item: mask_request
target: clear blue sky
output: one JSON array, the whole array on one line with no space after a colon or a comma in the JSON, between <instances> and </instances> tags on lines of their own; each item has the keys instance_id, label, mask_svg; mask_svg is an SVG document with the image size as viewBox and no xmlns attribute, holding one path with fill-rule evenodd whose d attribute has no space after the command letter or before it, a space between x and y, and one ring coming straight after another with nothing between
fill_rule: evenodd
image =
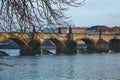
<instances>
[{"instance_id":1,"label":"clear blue sky","mask_svg":"<svg viewBox=\"0 0 120 80\"><path fill-rule=\"evenodd\" d=\"M86 0L85 4L77 8L71 8L65 13L69 16L73 18L70 19L72 19L74 24L76 25L74 26L78 26L89 27L95 25L104 25L112 27L113 26L120 26L120 0Z\"/></svg>"}]
</instances>

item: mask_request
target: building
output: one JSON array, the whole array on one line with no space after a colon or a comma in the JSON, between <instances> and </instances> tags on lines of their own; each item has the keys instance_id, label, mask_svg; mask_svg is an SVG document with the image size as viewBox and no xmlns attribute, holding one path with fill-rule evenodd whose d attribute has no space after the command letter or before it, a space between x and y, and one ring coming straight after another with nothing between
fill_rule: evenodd
<instances>
[{"instance_id":1,"label":"building","mask_svg":"<svg viewBox=\"0 0 120 80\"><path fill-rule=\"evenodd\" d=\"M84 27L72 27L72 32L75 34L86 34L86 29L88 28Z\"/></svg>"},{"instance_id":2,"label":"building","mask_svg":"<svg viewBox=\"0 0 120 80\"><path fill-rule=\"evenodd\" d=\"M85 34L86 33L86 29L88 28L85 27L71 27L72 29L72 33L77 34ZM61 27L61 31L64 35L64 33L69 33L69 27Z\"/></svg>"},{"instance_id":3,"label":"building","mask_svg":"<svg viewBox=\"0 0 120 80\"><path fill-rule=\"evenodd\" d=\"M91 28L86 29L86 33L89 34L99 34L101 30L102 31L104 32L102 33L106 33L106 30L108 33L109 28L107 26L101 25L96 25L94 26L89 27Z\"/></svg>"},{"instance_id":4,"label":"building","mask_svg":"<svg viewBox=\"0 0 120 80\"><path fill-rule=\"evenodd\" d=\"M105 26L103 27L101 27L95 30L95 33L99 34L101 31L101 34L110 34L110 30L111 30L109 27Z\"/></svg>"},{"instance_id":5,"label":"building","mask_svg":"<svg viewBox=\"0 0 120 80\"><path fill-rule=\"evenodd\" d=\"M69 27L61 27L61 33L64 33L62 34L67 33L69 32Z\"/></svg>"},{"instance_id":6,"label":"building","mask_svg":"<svg viewBox=\"0 0 120 80\"><path fill-rule=\"evenodd\" d=\"M113 34L120 34L120 26L115 26L111 28L110 32Z\"/></svg>"}]
</instances>

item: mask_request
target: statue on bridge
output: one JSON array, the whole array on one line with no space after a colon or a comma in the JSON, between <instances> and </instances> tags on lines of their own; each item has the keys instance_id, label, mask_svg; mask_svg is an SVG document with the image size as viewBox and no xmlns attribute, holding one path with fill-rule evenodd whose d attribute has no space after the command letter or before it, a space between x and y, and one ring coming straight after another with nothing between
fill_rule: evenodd
<instances>
[{"instance_id":1,"label":"statue on bridge","mask_svg":"<svg viewBox=\"0 0 120 80\"><path fill-rule=\"evenodd\" d=\"M59 27L58 30L58 34L62 34L61 27Z\"/></svg>"},{"instance_id":2,"label":"statue on bridge","mask_svg":"<svg viewBox=\"0 0 120 80\"><path fill-rule=\"evenodd\" d=\"M68 39L67 41L66 39L65 46L66 44L64 53L67 54L76 54L77 52L77 45L75 41L73 41L73 37L72 28L73 27L69 26Z\"/></svg>"},{"instance_id":3,"label":"statue on bridge","mask_svg":"<svg viewBox=\"0 0 120 80\"><path fill-rule=\"evenodd\" d=\"M72 34L72 28L73 27L69 26L69 33L67 34Z\"/></svg>"}]
</instances>

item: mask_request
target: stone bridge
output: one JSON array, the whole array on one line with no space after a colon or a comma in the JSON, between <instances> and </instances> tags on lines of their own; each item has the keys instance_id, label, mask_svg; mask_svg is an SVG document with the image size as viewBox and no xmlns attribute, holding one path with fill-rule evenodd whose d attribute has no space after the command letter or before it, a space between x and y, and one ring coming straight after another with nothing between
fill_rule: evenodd
<instances>
[{"instance_id":1,"label":"stone bridge","mask_svg":"<svg viewBox=\"0 0 120 80\"><path fill-rule=\"evenodd\" d=\"M59 54L63 53L66 54L72 54L77 52L77 42L81 40L87 45L87 51L90 52L97 52L95 51L101 52L108 51L110 49L114 51L119 52L120 50L120 35L108 34L101 34L103 35L95 34L48 34L36 33L34 37L34 40L31 40L31 34L29 33L13 33L1 32L0 35L0 42L2 42L7 39L10 39L14 41L19 45L21 50L20 49L20 54L23 55L30 55L34 54L29 51L33 50L35 55L37 52L38 46L40 50L41 43L42 44L47 40L51 40L56 46L56 53Z\"/></svg>"}]
</instances>

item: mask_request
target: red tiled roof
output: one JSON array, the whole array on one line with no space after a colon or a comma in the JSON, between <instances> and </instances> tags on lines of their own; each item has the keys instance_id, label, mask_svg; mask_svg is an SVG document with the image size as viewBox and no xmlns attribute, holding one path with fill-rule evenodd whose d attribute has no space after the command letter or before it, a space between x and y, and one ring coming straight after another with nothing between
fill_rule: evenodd
<instances>
[{"instance_id":1,"label":"red tiled roof","mask_svg":"<svg viewBox=\"0 0 120 80\"><path fill-rule=\"evenodd\" d=\"M111 30L112 31L120 31L120 27L114 26L116 27L112 27Z\"/></svg>"},{"instance_id":2,"label":"red tiled roof","mask_svg":"<svg viewBox=\"0 0 120 80\"><path fill-rule=\"evenodd\" d=\"M102 28L98 28L96 31L96 32L100 32L100 30L104 32L109 31L110 31L110 28L108 27L100 27Z\"/></svg>"}]
</instances>

